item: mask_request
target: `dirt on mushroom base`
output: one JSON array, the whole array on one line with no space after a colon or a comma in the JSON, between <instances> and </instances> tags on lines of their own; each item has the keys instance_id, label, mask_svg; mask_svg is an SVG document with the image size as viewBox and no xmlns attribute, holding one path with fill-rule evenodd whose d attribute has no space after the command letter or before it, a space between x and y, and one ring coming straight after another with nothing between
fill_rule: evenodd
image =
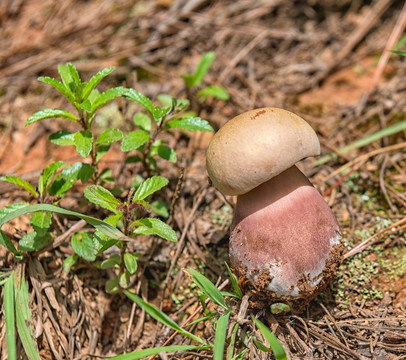
<instances>
[{"instance_id":1,"label":"dirt on mushroom base","mask_svg":"<svg viewBox=\"0 0 406 360\"><path fill-rule=\"evenodd\" d=\"M247 267L241 266L233 269L235 273L240 274L240 281L243 285L243 291L250 295L249 304L251 308L260 309L268 307L274 303L284 303L290 306L291 310L295 313L299 313L303 312L308 304L319 294L325 291L330 283L335 278L338 269L342 262L343 258L344 247L341 243L332 247L326 264L323 269L322 273L320 274L321 280L314 288L309 287L309 279L304 275L299 279L296 285L299 289L299 297L283 296L278 296L273 292L268 290L268 285L272 282L273 278L266 269L255 269L250 272L253 274L258 273L257 277L254 283L246 277L247 273Z\"/></svg>"}]
</instances>

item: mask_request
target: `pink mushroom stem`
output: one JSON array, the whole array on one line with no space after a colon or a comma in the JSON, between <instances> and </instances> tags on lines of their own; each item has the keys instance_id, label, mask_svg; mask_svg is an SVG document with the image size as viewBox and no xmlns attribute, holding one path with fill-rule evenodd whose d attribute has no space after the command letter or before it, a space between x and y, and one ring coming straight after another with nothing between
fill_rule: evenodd
<instances>
[{"instance_id":1,"label":"pink mushroom stem","mask_svg":"<svg viewBox=\"0 0 406 360\"><path fill-rule=\"evenodd\" d=\"M260 292L265 292L274 297L284 297L305 298L312 297L320 291L324 285L334 274L339 263L336 257L341 256L340 231L335 217L328 205L317 190L313 186L306 177L296 166L292 167L243 195L238 195L230 240L230 255L231 263L238 273L250 280L254 288Z\"/></svg>"}]
</instances>

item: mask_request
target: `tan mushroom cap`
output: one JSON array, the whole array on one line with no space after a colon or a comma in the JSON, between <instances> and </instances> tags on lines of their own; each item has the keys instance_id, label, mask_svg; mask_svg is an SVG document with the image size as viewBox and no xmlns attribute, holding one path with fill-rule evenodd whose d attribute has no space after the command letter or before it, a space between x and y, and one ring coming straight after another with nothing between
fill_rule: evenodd
<instances>
[{"instance_id":1,"label":"tan mushroom cap","mask_svg":"<svg viewBox=\"0 0 406 360\"><path fill-rule=\"evenodd\" d=\"M206 157L206 165L209 176L214 186L225 195L240 195L248 192L254 188L274 177L286 170L302 159L320 154L320 145L317 135L310 125L302 118L288 111L277 108L259 108L239 115L228 122L214 135L208 147Z\"/></svg>"}]
</instances>

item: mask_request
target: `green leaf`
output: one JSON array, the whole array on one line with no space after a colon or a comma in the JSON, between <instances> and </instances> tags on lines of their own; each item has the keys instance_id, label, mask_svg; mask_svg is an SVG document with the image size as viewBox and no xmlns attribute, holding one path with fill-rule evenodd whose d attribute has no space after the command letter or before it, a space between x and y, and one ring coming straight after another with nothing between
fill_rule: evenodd
<instances>
[{"instance_id":1,"label":"green leaf","mask_svg":"<svg viewBox=\"0 0 406 360\"><path fill-rule=\"evenodd\" d=\"M238 285L238 280L236 276L232 273L230 268L228 264L225 262L226 267L232 284L234 291L234 292L237 296L237 297L241 299L243 295L241 290L239 286Z\"/></svg>"},{"instance_id":2,"label":"green leaf","mask_svg":"<svg viewBox=\"0 0 406 360\"><path fill-rule=\"evenodd\" d=\"M97 137L96 144L110 144L123 138L123 134L119 129L115 129L111 128L107 129L103 132Z\"/></svg>"},{"instance_id":3,"label":"green leaf","mask_svg":"<svg viewBox=\"0 0 406 360\"><path fill-rule=\"evenodd\" d=\"M47 211L40 211L33 214L32 215L30 219L30 222L33 227L35 231L39 236L44 236L47 231L51 225L52 221L52 213Z\"/></svg>"},{"instance_id":4,"label":"green leaf","mask_svg":"<svg viewBox=\"0 0 406 360\"><path fill-rule=\"evenodd\" d=\"M213 360L223 360L224 356L224 351L225 343L227 335L227 331L228 323L230 315L230 311L226 313L222 314L217 321L217 323L215 335L213 355Z\"/></svg>"},{"instance_id":5,"label":"green leaf","mask_svg":"<svg viewBox=\"0 0 406 360\"><path fill-rule=\"evenodd\" d=\"M49 136L49 140L53 143L57 145L65 146L66 145L74 145L74 136L75 134L68 131L65 131L61 130L54 133Z\"/></svg>"},{"instance_id":6,"label":"green leaf","mask_svg":"<svg viewBox=\"0 0 406 360\"><path fill-rule=\"evenodd\" d=\"M90 100L87 99L84 101L80 104L79 103L80 108L87 112L88 113L92 113L92 105L90 101Z\"/></svg>"},{"instance_id":7,"label":"green leaf","mask_svg":"<svg viewBox=\"0 0 406 360\"><path fill-rule=\"evenodd\" d=\"M156 106L153 112L153 117L156 121L167 115L171 110L171 107L163 108L159 106Z\"/></svg>"},{"instance_id":8,"label":"green leaf","mask_svg":"<svg viewBox=\"0 0 406 360\"><path fill-rule=\"evenodd\" d=\"M159 101L166 107L171 107L172 105L172 96L171 96L167 94L159 94L157 97L158 101Z\"/></svg>"},{"instance_id":9,"label":"green leaf","mask_svg":"<svg viewBox=\"0 0 406 360\"><path fill-rule=\"evenodd\" d=\"M67 66L71 75L71 79L72 78L75 85L75 94L77 99L82 99L82 85L83 85L81 80L79 74L73 64L69 63L67 63Z\"/></svg>"},{"instance_id":10,"label":"green leaf","mask_svg":"<svg viewBox=\"0 0 406 360\"><path fill-rule=\"evenodd\" d=\"M220 100L224 100L225 101L229 100L229 95L227 91L222 87L218 86L208 86L199 91L197 94L198 97L202 97L204 99L210 96L211 96Z\"/></svg>"},{"instance_id":11,"label":"green leaf","mask_svg":"<svg viewBox=\"0 0 406 360\"><path fill-rule=\"evenodd\" d=\"M24 276L16 276L14 282L15 291L16 315L16 321L19 337L22 343L27 356L31 360L40 360L40 354L39 356L38 346L35 339L34 330L34 326L31 315L31 311L29 307L29 294L27 286L25 280Z\"/></svg>"},{"instance_id":12,"label":"green leaf","mask_svg":"<svg viewBox=\"0 0 406 360\"><path fill-rule=\"evenodd\" d=\"M176 233L169 225L158 219L154 218L146 218L137 220L130 225L133 226L137 226L133 234L152 235L156 235L166 240L174 242L178 241Z\"/></svg>"},{"instance_id":13,"label":"green leaf","mask_svg":"<svg viewBox=\"0 0 406 360\"><path fill-rule=\"evenodd\" d=\"M8 359L11 360L17 360L16 339L15 309L14 292L14 284L13 282L14 276L12 272L8 277L6 281L4 286L3 303L5 319Z\"/></svg>"},{"instance_id":14,"label":"green leaf","mask_svg":"<svg viewBox=\"0 0 406 360\"><path fill-rule=\"evenodd\" d=\"M328 155L322 157L313 163L313 167L321 165L338 156L338 153L346 153L351 150L355 148L359 148L381 139L384 137L389 136L402 131L406 130L406 120L405 120L385 128L365 137L358 140L338 150L337 154L334 152Z\"/></svg>"},{"instance_id":15,"label":"green leaf","mask_svg":"<svg viewBox=\"0 0 406 360\"><path fill-rule=\"evenodd\" d=\"M154 152L156 152L158 156L165 160L169 161L173 163L176 163L177 159L177 156L175 150L165 145L159 145L153 148Z\"/></svg>"},{"instance_id":16,"label":"green leaf","mask_svg":"<svg viewBox=\"0 0 406 360\"><path fill-rule=\"evenodd\" d=\"M39 77L38 80L44 83L48 84L52 86L62 94L66 98L67 98L70 103L74 104L75 100L71 91L62 83L53 78L49 77Z\"/></svg>"},{"instance_id":17,"label":"green leaf","mask_svg":"<svg viewBox=\"0 0 406 360\"><path fill-rule=\"evenodd\" d=\"M212 62L215 60L215 53L211 51L204 54L203 54L197 68L195 73L193 74L187 74L181 75L184 79L186 87L189 89L195 86L199 86L202 82L210 67Z\"/></svg>"},{"instance_id":18,"label":"green leaf","mask_svg":"<svg viewBox=\"0 0 406 360\"><path fill-rule=\"evenodd\" d=\"M96 254L97 254L92 236L86 232L78 232L73 235L71 239L71 243L72 247L76 254L84 259L93 262L96 258Z\"/></svg>"},{"instance_id":19,"label":"green leaf","mask_svg":"<svg viewBox=\"0 0 406 360\"><path fill-rule=\"evenodd\" d=\"M125 289L124 294L137 304L143 310L156 320L169 327L187 337L202 344L206 343L201 339L195 335L182 328L168 316L153 305L145 301L136 295Z\"/></svg>"},{"instance_id":20,"label":"green leaf","mask_svg":"<svg viewBox=\"0 0 406 360\"><path fill-rule=\"evenodd\" d=\"M93 139L93 135L91 131L87 130L75 132L74 138L74 142L76 149L80 156L84 158L88 157L92 149Z\"/></svg>"},{"instance_id":21,"label":"green leaf","mask_svg":"<svg viewBox=\"0 0 406 360\"><path fill-rule=\"evenodd\" d=\"M134 89L126 89L124 96L125 97L139 104L145 108L151 115L153 115L155 108L151 100L141 93L137 91Z\"/></svg>"},{"instance_id":22,"label":"green leaf","mask_svg":"<svg viewBox=\"0 0 406 360\"><path fill-rule=\"evenodd\" d=\"M70 273L70 272L72 268L77 262L79 258L78 255L74 254L69 256L63 261L63 269L65 273Z\"/></svg>"},{"instance_id":23,"label":"green leaf","mask_svg":"<svg viewBox=\"0 0 406 360\"><path fill-rule=\"evenodd\" d=\"M2 231L0 229L0 244L6 248L11 252L12 252L15 257L21 257L21 253L18 251L17 250L14 245L10 238ZM5 216L4 218L6 218Z\"/></svg>"},{"instance_id":24,"label":"green leaf","mask_svg":"<svg viewBox=\"0 0 406 360\"><path fill-rule=\"evenodd\" d=\"M121 212L116 208L122 204L120 200L116 199L110 191L99 185L91 185L85 188L84 194L87 199L91 202L95 204L116 214L118 214Z\"/></svg>"},{"instance_id":25,"label":"green leaf","mask_svg":"<svg viewBox=\"0 0 406 360\"><path fill-rule=\"evenodd\" d=\"M76 95L75 97L76 90L76 86L70 70L68 64L66 65L59 65L58 68L58 73L60 74L62 81L65 86L71 93L75 98L76 101L77 99Z\"/></svg>"},{"instance_id":26,"label":"green leaf","mask_svg":"<svg viewBox=\"0 0 406 360\"><path fill-rule=\"evenodd\" d=\"M61 208L53 205L45 204L37 204L24 207L13 212L3 217L0 222L0 228L7 222L25 214L38 211L49 211L59 213L65 215L71 216L75 216L86 221L88 223L104 234L116 240L123 240L127 238L123 233L113 226L106 222L96 218L92 217L76 212ZM0 241L1 244L1 238Z\"/></svg>"},{"instance_id":27,"label":"green leaf","mask_svg":"<svg viewBox=\"0 0 406 360\"><path fill-rule=\"evenodd\" d=\"M46 109L37 112L30 116L27 120L25 124L25 126L26 126L38 121L50 118L64 118L75 122L79 122L79 120L71 113L67 111L59 109Z\"/></svg>"},{"instance_id":28,"label":"green leaf","mask_svg":"<svg viewBox=\"0 0 406 360\"><path fill-rule=\"evenodd\" d=\"M124 260L125 266L129 273L132 275L136 273L138 267L137 258L138 256L135 255L131 253L125 253L124 256Z\"/></svg>"},{"instance_id":29,"label":"green leaf","mask_svg":"<svg viewBox=\"0 0 406 360\"><path fill-rule=\"evenodd\" d=\"M136 113L133 118L133 120L136 126L138 126L140 129L149 133L151 130L151 121L150 117L143 113Z\"/></svg>"},{"instance_id":30,"label":"green leaf","mask_svg":"<svg viewBox=\"0 0 406 360\"><path fill-rule=\"evenodd\" d=\"M111 147L111 145L109 144L101 144L96 146L96 163L98 163L104 155L108 152Z\"/></svg>"},{"instance_id":31,"label":"green leaf","mask_svg":"<svg viewBox=\"0 0 406 360\"><path fill-rule=\"evenodd\" d=\"M119 286L122 288L128 288L128 287L130 283L130 276L129 272L125 271L121 273L120 273L118 278Z\"/></svg>"},{"instance_id":32,"label":"green leaf","mask_svg":"<svg viewBox=\"0 0 406 360\"><path fill-rule=\"evenodd\" d=\"M203 292L207 296L211 299L212 302L220 306L224 309L228 311L230 307L226 303L224 297L221 292L221 291L217 289L215 285L208 279L203 275L197 271L193 269L189 269L185 271L191 275L193 280L196 284Z\"/></svg>"},{"instance_id":33,"label":"green leaf","mask_svg":"<svg viewBox=\"0 0 406 360\"><path fill-rule=\"evenodd\" d=\"M21 203L16 203L8 205L3 208L0 209L0 221L7 215L19 209L29 206L29 203L23 202Z\"/></svg>"},{"instance_id":34,"label":"green leaf","mask_svg":"<svg viewBox=\"0 0 406 360\"><path fill-rule=\"evenodd\" d=\"M163 201L155 201L150 204L151 210L152 211L158 215L162 217L167 218L169 217L169 204Z\"/></svg>"},{"instance_id":35,"label":"green leaf","mask_svg":"<svg viewBox=\"0 0 406 360\"><path fill-rule=\"evenodd\" d=\"M83 99L87 99L90 94L95 87L101 82L101 80L107 76L115 70L115 67L110 67L104 69L100 71L92 77L86 85L83 90Z\"/></svg>"},{"instance_id":36,"label":"green leaf","mask_svg":"<svg viewBox=\"0 0 406 360\"><path fill-rule=\"evenodd\" d=\"M159 354L163 353L183 351L202 350L211 348L208 346L204 346L182 345L174 345L172 346L168 346L151 348L128 353L115 356L107 359L110 360L137 360Z\"/></svg>"},{"instance_id":37,"label":"green leaf","mask_svg":"<svg viewBox=\"0 0 406 360\"><path fill-rule=\"evenodd\" d=\"M201 119L202 118L190 116L192 117L188 117L172 120L165 124L164 129L173 128L177 128L185 130L214 132L213 131L213 129L207 120L203 120Z\"/></svg>"},{"instance_id":38,"label":"green leaf","mask_svg":"<svg viewBox=\"0 0 406 360\"><path fill-rule=\"evenodd\" d=\"M145 199L152 194L166 186L169 182L169 180L164 177L158 176L152 176L144 181L137 189L133 197L132 203L139 201L137 200L143 200Z\"/></svg>"},{"instance_id":39,"label":"green leaf","mask_svg":"<svg viewBox=\"0 0 406 360\"><path fill-rule=\"evenodd\" d=\"M39 178L38 189L39 193L42 195L46 195L51 184L52 179L55 173L58 169L64 165L64 161L57 161L59 162L54 162L47 166L42 172Z\"/></svg>"},{"instance_id":40,"label":"green leaf","mask_svg":"<svg viewBox=\"0 0 406 360\"><path fill-rule=\"evenodd\" d=\"M107 259L106 259L101 262L100 267L102 269L107 269L115 267L119 267L119 266L121 263L121 256L118 254L114 254Z\"/></svg>"},{"instance_id":41,"label":"green leaf","mask_svg":"<svg viewBox=\"0 0 406 360\"><path fill-rule=\"evenodd\" d=\"M266 340L269 344L273 352L275 359L276 360L286 360L287 356L284 349L279 341L275 336L269 329L269 328L262 323L262 322L251 315L251 317L255 324L258 328Z\"/></svg>"},{"instance_id":42,"label":"green leaf","mask_svg":"<svg viewBox=\"0 0 406 360\"><path fill-rule=\"evenodd\" d=\"M14 176L1 176L0 179L0 181L2 181L19 186L20 187L29 192L31 195L35 196L39 195L38 194L34 187L30 184L24 180L18 177Z\"/></svg>"},{"instance_id":43,"label":"green leaf","mask_svg":"<svg viewBox=\"0 0 406 360\"><path fill-rule=\"evenodd\" d=\"M117 278L113 279L111 279L106 282L105 288L107 293L111 294L115 294L119 293L120 289L119 284L119 282Z\"/></svg>"},{"instance_id":44,"label":"green leaf","mask_svg":"<svg viewBox=\"0 0 406 360\"><path fill-rule=\"evenodd\" d=\"M24 235L19 241L19 245L18 246L19 250L29 252L31 252L39 250L43 248L52 242L52 238L51 234L47 232L38 234L36 231Z\"/></svg>"},{"instance_id":45,"label":"green leaf","mask_svg":"<svg viewBox=\"0 0 406 360\"><path fill-rule=\"evenodd\" d=\"M138 131L134 131L127 134L122 141L121 146L121 151L126 152L140 148L143 145L147 142L150 137L149 133L146 132L142 130L136 130Z\"/></svg>"},{"instance_id":46,"label":"green leaf","mask_svg":"<svg viewBox=\"0 0 406 360\"><path fill-rule=\"evenodd\" d=\"M272 314L278 314L284 312L289 312L291 311L291 307L289 305L282 303L273 303L271 306L271 310Z\"/></svg>"},{"instance_id":47,"label":"green leaf","mask_svg":"<svg viewBox=\"0 0 406 360\"><path fill-rule=\"evenodd\" d=\"M98 109L103 106L110 101L125 94L126 90L125 88L121 87L115 87L117 88L112 88L102 93L95 99L93 103L92 110L94 112Z\"/></svg>"}]
</instances>

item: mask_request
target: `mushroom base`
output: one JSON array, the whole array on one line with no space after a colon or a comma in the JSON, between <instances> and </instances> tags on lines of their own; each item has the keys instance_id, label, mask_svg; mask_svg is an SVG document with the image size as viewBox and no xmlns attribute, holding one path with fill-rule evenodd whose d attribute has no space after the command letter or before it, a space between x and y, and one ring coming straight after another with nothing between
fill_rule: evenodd
<instances>
[{"instance_id":1,"label":"mushroom base","mask_svg":"<svg viewBox=\"0 0 406 360\"><path fill-rule=\"evenodd\" d=\"M293 310L300 311L313 298L324 289L334 276L342 259L343 247L340 242L341 237L338 225L333 213L320 194L296 167L292 167L279 175L249 192L238 197L230 239L230 258L232 266L240 278L248 280L248 289L252 292L251 305L255 307L263 307L265 303L284 302L290 305Z\"/></svg>"}]
</instances>

